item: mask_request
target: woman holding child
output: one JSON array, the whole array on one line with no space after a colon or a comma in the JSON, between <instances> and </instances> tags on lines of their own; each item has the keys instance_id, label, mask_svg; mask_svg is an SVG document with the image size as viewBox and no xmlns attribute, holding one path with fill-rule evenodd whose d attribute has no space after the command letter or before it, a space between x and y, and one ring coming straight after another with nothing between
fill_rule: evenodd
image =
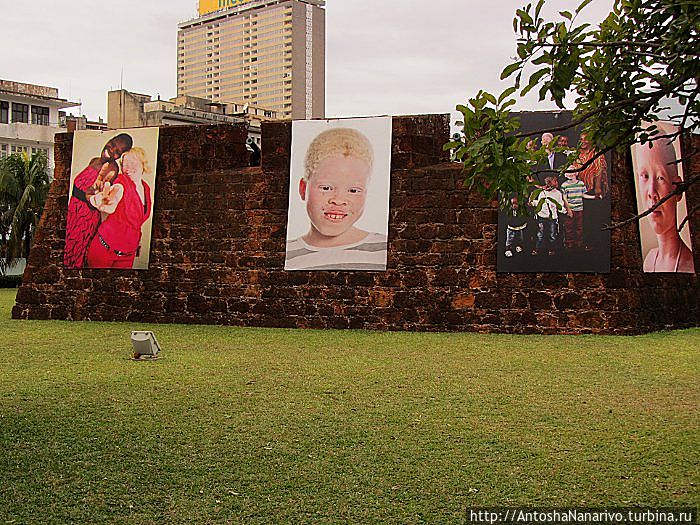
<instances>
[{"instance_id":1,"label":"woman holding child","mask_svg":"<svg viewBox=\"0 0 700 525\"><path fill-rule=\"evenodd\" d=\"M117 162L133 145L133 139L129 134L121 133L108 141L102 149L100 157L93 158L85 169L78 174L75 178L69 202L66 226L66 239L64 253L64 265L68 268L81 268L85 265L86 251L97 230L100 220L100 213L90 202L91 198L113 180L119 172L119 166Z\"/></svg>"},{"instance_id":2,"label":"woman holding child","mask_svg":"<svg viewBox=\"0 0 700 525\"><path fill-rule=\"evenodd\" d=\"M90 203L106 216L99 226L89 246L87 254L87 266L93 268L116 268L131 269L140 248L142 226L151 215L152 207L150 186L143 180L143 174L151 172L145 151L139 147L133 147L122 156L122 171L111 186L107 181L102 191L91 197Z\"/></svg>"}]
</instances>

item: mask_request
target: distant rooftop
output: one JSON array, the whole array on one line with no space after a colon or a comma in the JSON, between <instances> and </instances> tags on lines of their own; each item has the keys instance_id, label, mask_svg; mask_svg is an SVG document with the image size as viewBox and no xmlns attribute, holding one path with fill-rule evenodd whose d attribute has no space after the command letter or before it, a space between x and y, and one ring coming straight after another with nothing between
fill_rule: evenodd
<instances>
[{"instance_id":1,"label":"distant rooftop","mask_svg":"<svg viewBox=\"0 0 700 525\"><path fill-rule=\"evenodd\" d=\"M60 98L57 88L0 79L0 93L28 96L58 102L62 108L66 108L81 105L77 102L71 102L66 99Z\"/></svg>"},{"instance_id":2,"label":"distant rooftop","mask_svg":"<svg viewBox=\"0 0 700 525\"><path fill-rule=\"evenodd\" d=\"M204 22L214 20L223 16L228 16L252 9L282 3L289 0L200 0L199 17L179 23L177 28L181 29ZM297 0L301 2L320 7L325 7L325 0Z\"/></svg>"}]
</instances>

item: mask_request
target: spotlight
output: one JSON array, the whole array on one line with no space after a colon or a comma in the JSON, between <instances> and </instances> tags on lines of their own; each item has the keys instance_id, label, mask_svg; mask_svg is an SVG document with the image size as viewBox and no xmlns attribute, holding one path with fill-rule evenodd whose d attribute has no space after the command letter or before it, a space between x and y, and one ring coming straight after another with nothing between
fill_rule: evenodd
<instances>
[{"instance_id":1,"label":"spotlight","mask_svg":"<svg viewBox=\"0 0 700 525\"><path fill-rule=\"evenodd\" d=\"M151 331L131 331L131 340L133 348L133 359L139 359L143 356L155 359L161 350L160 346L153 332Z\"/></svg>"}]
</instances>

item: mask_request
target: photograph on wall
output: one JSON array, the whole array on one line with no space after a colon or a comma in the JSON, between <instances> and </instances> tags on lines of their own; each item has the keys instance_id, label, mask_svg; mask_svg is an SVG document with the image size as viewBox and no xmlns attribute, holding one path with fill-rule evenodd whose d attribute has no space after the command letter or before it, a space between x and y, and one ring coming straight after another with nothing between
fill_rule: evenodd
<instances>
[{"instance_id":1,"label":"photograph on wall","mask_svg":"<svg viewBox=\"0 0 700 525\"><path fill-rule=\"evenodd\" d=\"M530 197L527 202L518 202L514 196L511 200L513 212L500 211L498 219L497 271L512 273L543 272L558 273L606 273L610 271L610 231L602 229L610 222L610 158L606 155L598 156L598 151L577 128L570 128L554 134L546 131L570 124L572 116L570 111L519 112L521 133L538 132L532 136L534 147L547 149L548 155L541 164L532 167ZM572 167L564 173L559 171L573 155ZM556 135L558 148L550 150Z\"/></svg>"},{"instance_id":2,"label":"photograph on wall","mask_svg":"<svg viewBox=\"0 0 700 525\"><path fill-rule=\"evenodd\" d=\"M644 272L695 273L689 221L684 221L687 215L686 194L680 194L672 197L660 205L650 214L640 219L639 224L641 246ZM676 184L684 179L682 163L677 161L682 158L680 139L676 138L671 141L667 139L658 139L652 143L636 144L631 147L638 213L643 213L674 190ZM678 128L669 123L655 122L662 136L676 133Z\"/></svg>"},{"instance_id":3,"label":"photograph on wall","mask_svg":"<svg viewBox=\"0 0 700 525\"><path fill-rule=\"evenodd\" d=\"M78 131L74 134L64 257L64 267L71 268L148 269L149 263L159 128L136 128L109 131L85 130Z\"/></svg>"},{"instance_id":4,"label":"photograph on wall","mask_svg":"<svg viewBox=\"0 0 700 525\"><path fill-rule=\"evenodd\" d=\"M292 122L292 144L285 270L356 270L385 271L387 263L387 245L390 187L391 139L392 122L390 117L297 121Z\"/></svg>"}]
</instances>

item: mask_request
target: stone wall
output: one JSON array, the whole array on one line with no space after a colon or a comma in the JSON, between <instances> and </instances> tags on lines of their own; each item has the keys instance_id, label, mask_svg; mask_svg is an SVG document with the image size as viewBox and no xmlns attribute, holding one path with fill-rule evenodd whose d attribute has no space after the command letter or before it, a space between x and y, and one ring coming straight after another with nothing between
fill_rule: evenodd
<instances>
[{"instance_id":1,"label":"stone wall","mask_svg":"<svg viewBox=\"0 0 700 525\"><path fill-rule=\"evenodd\" d=\"M286 122L263 125L263 167L249 169L244 129L232 126L169 127L161 128L150 270L142 271L67 270L62 266L72 134L57 135L55 178L13 312L14 318L229 324L245 326L530 333L640 333L664 328L698 326L700 285L697 275L643 274L636 223L612 233L612 270L610 274L496 274L497 212L493 204L462 188L460 166L449 163L440 147L450 135L448 115L394 117L388 264L387 272L284 272L291 124ZM613 219L621 219L635 213L635 199L630 160L625 156L613 157L612 179ZM696 268L700 268L700 217L691 220ZM687 195L689 204L700 201L700 186ZM698 174L700 158L685 168Z\"/></svg>"}]
</instances>

